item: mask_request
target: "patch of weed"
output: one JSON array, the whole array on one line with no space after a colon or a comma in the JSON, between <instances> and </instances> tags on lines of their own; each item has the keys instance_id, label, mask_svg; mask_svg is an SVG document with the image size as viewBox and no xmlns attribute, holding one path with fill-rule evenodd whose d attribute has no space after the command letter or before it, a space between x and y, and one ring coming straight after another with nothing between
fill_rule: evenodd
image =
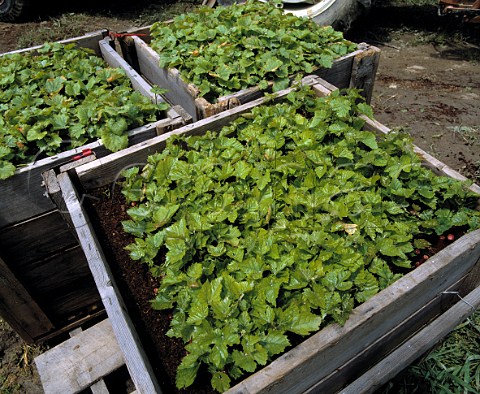
<instances>
[{"instance_id":1,"label":"patch of weed","mask_svg":"<svg viewBox=\"0 0 480 394\"><path fill-rule=\"evenodd\" d=\"M386 394L437 393L480 393L480 311L477 311L461 324L435 348L420 361L412 365L405 371L383 387L378 393Z\"/></svg>"}]
</instances>

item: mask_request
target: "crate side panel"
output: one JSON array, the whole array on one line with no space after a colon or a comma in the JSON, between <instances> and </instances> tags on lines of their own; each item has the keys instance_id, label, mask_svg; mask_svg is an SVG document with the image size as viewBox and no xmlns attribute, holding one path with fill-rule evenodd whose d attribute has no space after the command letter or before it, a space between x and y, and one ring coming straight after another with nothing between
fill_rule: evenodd
<instances>
[{"instance_id":1,"label":"crate side panel","mask_svg":"<svg viewBox=\"0 0 480 394\"><path fill-rule=\"evenodd\" d=\"M164 95L169 102L173 105L179 105L192 116L194 121L198 120L197 112L195 102L196 94L182 79L178 71L174 69L169 70L160 68L159 63L160 59L159 55L138 37L133 37L140 73L151 83L167 90Z\"/></svg>"},{"instance_id":2,"label":"crate side panel","mask_svg":"<svg viewBox=\"0 0 480 394\"><path fill-rule=\"evenodd\" d=\"M63 220L61 214L57 211L53 211L32 219L6 228L0 231L0 253L5 261L9 262L12 269L20 274L23 269L28 269L28 264L36 260L41 260L53 254L57 251L65 249L76 244L76 239L69 229L67 225Z\"/></svg>"},{"instance_id":3,"label":"crate side panel","mask_svg":"<svg viewBox=\"0 0 480 394\"><path fill-rule=\"evenodd\" d=\"M45 313L39 306L27 290L19 281L0 257L0 314L21 337L24 340L29 343L34 342L34 338L40 336L54 328L51 322Z\"/></svg>"},{"instance_id":4,"label":"crate side panel","mask_svg":"<svg viewBox=\"0 0 480 394\"><path fill-rule=\"evenodd\" d=\"M353 61L353 56L349 56L336 60L331 68L321 68L314 71L314 74L325 80L331 84L338 88L345 88L349 87L350 83L350 79Z\"/></svg>"},{"instance_id":5,"label":"crate side panel","mask_svg":"<svg viewBox=\"0 0 480 394\"><path fill-rule=\"evenodd\" d=\"M451 308L436 319L414 336L359 378L341 391L342 394L357 393L369 393L373 392L394 377L423 354L424 354L435 345L459 324L472 314L472 312L480 307L480 287L477 287L467 295L464 299L459 301Z\"/></svg>"},{"instance_id":6,"label":"crate side panel","mask_svg":"<svg viewBox=\"0 0 480 394\"><path fill-rule=\"evenodd\" d=\"M95 51L96 55L100 56L100 51L98 45L99 40L100 40L107 36L109 30L103 29L96 31L85 34L85 35L58 41L64 44L69 44L73 43L81 47L87 48L91 49ZM37 50L41 48L41 45L16 50L1 54L0 55L3 55L15 53L23 53Z\"/></svg>"},{"instance_id":7,"label":"crate side panel","mask_svg":"<svg viewBox=\"0 0 480 394\"><path fill-rule=\"evenodd\" d=\"M28 264L28 270L25 270L22 280L36 301L55 324L60 324L78 314L83 315L90 312L90 307L100 303L100 298L84 255L81 249L78 245L73 248L62 252L43 260Z\"/></svg>"},{"instance_id":8,"label":"crate side panel","mask_svg":"<svg viewBox=\"0 0 480 394\"><path fill-rule=\"evenodd\" d=\"M359 352L356 356L340 367L331 374L313 386L305 393L326 392L336 392L367 371L371 365L380 361L405 341L416 333L429 322L439 316L457 301L458 297L451 294L445 294L441 293L428 303L403 321L363 351ZM453 292L458 291L463 292L466 276L446 290Z\"/></svg>"},{"instance_id":9,"label":"crate side panel","mask_svg":"<svg viewBox=\"0 0 480 394\"><path fill-rule=\"evenodd\" d=\"M82 205L79 200L75 189L67 173L63 173L57 176L65 202L73 221L79 239L102 300L113 327L114 333L123 352L126 364L137 389L140 392L161 394L160 388L152 371L152 367L146 357L142 346L127 311L121 296L118 291L95 233Z\"/></svg>"},{"instance_id":10,"label":"crate side panel","mask_svg":"<svg viewBox=\"0 0 480 394\"><path fill-rule=\"evenodd\" d=\"M375 47L370 47L355 56L353 61L349 86L357 89L361 89L361 93L367 103L370 103L372 97L375 79L380 59L380 50Z\"/></svg>"},{"instance_id":11,"label":"crate side panel","mask_svg":"<svg viewBox=\"0 0 480 394\"><path fill-rule=\"evenodd\" d=\"M85 149L92 149L98 158L111 154L103 145L100 139L75 149L71 149L50 157L44 158L17 171L14 176L0 182L0 195L6 196L0 200L0 228L40 215L55 208L49 198L45 196L45 190L41 173L62 163L72 157L79 154ZM99 48L102 46L106 62L114 67L131 67L112 49L108 49L108 43L103 40L107 32L101 31L87 36L66 40L70 42L75 42L80 46L90 46L94 43L99 56L103 56ZM172 121L172 128L178 127L178 119L169 119L170 115L177 114L171 110L161 116L168 116L156 122L129 130L129 146L153 137L157 134L157 126L167 127L166 122ZM130 76L136 83L137 88L149 85L137 73L136 76ZM35 50L36 46L19 52ZM148 91L143 93L150 95Z\"/></svg>"}]
</instances>

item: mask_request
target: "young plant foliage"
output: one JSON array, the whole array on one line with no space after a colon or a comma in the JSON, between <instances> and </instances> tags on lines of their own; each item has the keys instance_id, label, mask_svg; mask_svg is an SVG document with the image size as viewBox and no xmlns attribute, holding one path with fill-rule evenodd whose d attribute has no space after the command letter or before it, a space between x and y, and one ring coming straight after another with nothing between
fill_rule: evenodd
<instances>
[{"instance_id":1,"label":"young plant foliage","mask_svg":"<svg viewBox=\"0 0 480 394\"><path fill-rule=\"evenodd\" d=\"M273 92L288 87L292 76L299 73L308 74L319 68L331 68L333 60L356 49L356 45L344 39L342 33L336 31L331 27L321 27L308 18L301 18L287 14L273 4L250 0L243 4L237 4L227 7L202 7L192 12L178 16L170 23L157 22L151 28L152 41L150 46L160 54L160 66L166 68L177 68L186 82L194 84L200 90L200 94L213 103L220 97L244 89L255 86L266 89L269 81L273 82Z\"/></svg>"},{"instance_id":2,"label":"young plant foliage","mask_svg":"<svg viewBox=\"0 0 480 394\"><path fill-rule=\"evenodd\" d=\"M209 132L202 136L169 138L164 151L150 156L144 169L132 168L124 172L123 194L129 202L135 202L128 212L131 219L123 223L124 229L137 238L127 247L132 259L146 263L159 282L157 297L152 302L153 308L174 310L169 336L183 339L187 353L177 372L177 387L182 388L192 384L201 365L205 364L212 375L212 386L219 391L227 390L231 382L263 366L289 347L295 335L307 336L330 322L345 323L352 309L395 281L410 267L415 247L427 245L426 237L459 227L469 230L480 227L480 213L473 209L477 198L455 179L437 176L422 166L412 147L410 138L404 134L393 133L377 138L373 133L363 130L364 122L357 114L371 113L370 107L359 102L357 91L333 92L329 97L317 98L306 87L281 103L257 107L217 133Z\"/></svg>"},{"instance_id":3,"label":"young plant foliage","mask_svg":"<svg viewBox=\"0 0 480 394\"><path fill-rule=\"evenodd\" d=\"M19 53L0 56L0 180L10 177L18 167L101 138L106 148L112 151L117 151L128 146L128 130L156 120L163 110L168 109L166 104L152 104L146 97L133 90L130 81L122 69L108 67L102 59L94 55L93 51L77 47L73 44L65 45L55 44L46 44L36 53Z\"/></svg>"}]
</instances>

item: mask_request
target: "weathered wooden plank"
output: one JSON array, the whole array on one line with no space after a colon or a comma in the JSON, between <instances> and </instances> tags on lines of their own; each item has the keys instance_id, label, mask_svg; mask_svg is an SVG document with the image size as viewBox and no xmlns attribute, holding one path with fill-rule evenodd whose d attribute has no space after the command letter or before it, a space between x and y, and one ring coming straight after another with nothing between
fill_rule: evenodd
<instances>
[{"instance_id":1,"label":"weathered wooden plank","mask_svg":"<svg viewBox=\"0 0 480 394\"><path fill-rule=\"evenodd\" d=\"M119 55L111 46L112 40L107 37L98 43L103 59L111 66L121 68L125 71L132 84L132 87L146 97L150 98L150 101L156 104L165 102L164 98L160 95L152 92L152 86L149 84L122 58ZM165 113L166 117L172 119L180 116L172 106Z\"/></svg>"},{"instance_id":2,"label":"weathered wooden plank","mask_svg":"<svg viewBox=\"0 0 480 394\"><path fill-rule=\"evenodd\" d=\"M138 37L132 37L138 61L139 71L149 82L162 88L167 90L164 95L170 103L179 105L187 111L192 117L194 122L198 120L196 109L195 99L197 95L196 89L191 85L189 85L183 81L177 69L163 69L159 67L160 56L147 45L143 40Z\"/></svg>"},{"instance_id":3,"label":"weathered wooden plank","mask_svg":"<svg viewBox=\"0 0 480 394\"><path fill-rule=\"evenodd\" d=\"M111 47L112 40L108 37L99 42L99 47L103 58L110 66L122 68L132 83L132 87L146 97L150 98L150 101L156 104L165 102L165 99L160 95L152 92L152 86L126 61ZM165 113L166 119L174 119L182 115L176 110L176 106L171 106Z\"/></svg>"},{"instance_id":4,"label":"weathered wooden plank","mask_svg":"<svg viewBox=\"0 0 480 394\"><path fill-rule=\"evenodd\" d=\"M98 241L87 216L67 173L61 173L58 178L66 204L71 215L82 247L84 251L106 310L112 324L116 338L123 353L127 367L137 389L143 393L162 393L154 376L152 368L147 359L126 309L121 296L118 291Z\"/></svg>"},{"instance_id":5,"label":"weathered wooden plank","mask_svg":"<svg viewBox=\"0 0 480 394\"><path fill-rule=\"evenodd\" d=\"M354 56L352 67L349 87L357 88L362 90L361 94L365 97L366 102L370 103L371 101L376 74L380 59L380 50L375 47L369 47Z\"/></svg>"},{"instance_id":6,"label":"weathered wooden plank","mask_svg":"<svg viewBox=\"0 0 480 394\"><path fill-rule=\"evenodd\" d=\"M465 182L470 180L457 171L448 166L417 146L413 146L413 150L420 158L425 166L426 166L438 175L445 176ZM365 129L371 131L377 132L379 134L388 134L391 130L391 129L375 120L362 115L361 117L366 121ZM473 184L468 188L475 193L480 195L480 185Z\"/></svg>"},{"instance_id":7,"label":"weathered wooden plank","mask_svg":"<svg viewBox=\"0 0 480 394\"><path fill-rule=\"evenodd\" d=\"M110 321L106 319L40 355L34 359L46 394L69 393L77 393L91 386L94 382L121 367L124 363L122 353L115 338Z\"/></svg>"},{"instance_id":8,"label":"weathered wooden plank","mask_svg":"<svg viewBox=\"0 0 480 394\"><path fill-rule=\"evenodd\" d=\"M373 364L381 360L420 329L424 327L426 323L437 317L451 306L459 299L456 295L441 293L425 305L408 317L397 326L393 327L388 333L382 336L339 368L307 390L302 394L336 392L348 384L352 382L352 379L367 371ZM463 291L462 286L465 280L465 276L447 289L450 292Z\"/></svg>"},{"instance_id":9,"label":"weathered wooden plank","mask_svg":"<svg viewBox=\"0 0 480 394\"><path fill-rule=\"evenodd\" d=\"M103 146L101 139L76 149L72 149L62 153L37 161L18 170L14 176L0 182L0 194L8 197L0 200L0 228L28 219L55 208L50 199L45 196L45 189L42 185L42 172L54 167L74 156L79 154L84 149L92 149L99 158L111 153ZM150 86L110 46L108 40L103 40L107 33L106 29L98 32L91 33L83 37L79 37L61 41L68 43L74 42L81 46L95 48L99 56L104 55L104 60L113 67L126 67L126 71L134 87L140 89L141 93L146 95L154 101L164 100L149 93ZM178 128L182 123L182 119L175 109L171 108L163 114L165 118L151 124L135 128L129 132L129 145L133 145L157 135L157 129L161 132L166 129ZM40 47L34 47L14 52L24 52L33 51Z\"/></svg>"},{"instance_id":10,"label":"weathered wooden plank","mask_svg":"<svg viewBox=\"0 0 480 394\"><path fill-rule=\"evenodd\" d=\"M0 229L12 224L29 219L33 217L55 209L55 206L46 194L46 190L43 183L42 173L63 163L67 162L73 157L82 153L83 149L91 149L97 157L103 157L111 153L104 146L101 139L78 148L69 150L50 157L45 158L17 170L14 176L0 182L0 195L4 196L0 201ZM157 129L164 129L171 124L180 125L174 120L166 119L133 129L129 133L129 144L133 145L154 137L157 135Z\"/></svg>"},{"instance_id":11,"label":"weathered wooden plank","mask_svg":"<svg viewBox=\"0 0 480 394\"><path fill-rule=\"evenodd\" d=\"M350 87L350 81L354 57L369 47L367 44L361 43L363 44L359 44L359 49L351 53L339 58L335 60L331 68L321 68L314 71L313 73L338 88L346 88Z\"/></svg>"},{"instance_id":12,"label":"weathered wooden plank","mask_svg":"<svg viewBox=\"0 0 480 394\"><path fill-rule=\"evenodd\" d=\"M53 326L49 319L21 283L17 279L3 260L0 257L0 314L15 331L20 335L22 339L29 343L34 342L34 338L52 330Z\"/></svg>"},{"instance_id":13,"label":"weathered wooden plank","mask_svg":"<svg viewBox=\"0 0 480 394\"><path fill-rule=\"evenodd\" d=\"M110 394L103 378L100 378L97 382L92 384L90 387L92 394ZM70 337L73 337L80 334L83 331L81 327L78 327L70 332L69 333ZM113 337L113 333L112 331L112 335Z\"/></svg>"},{"instance_id":14,"label":"weathered wooden plank","mask_svg":"<svg viewBox=\"0 0 480 394\"><path fill-rule=\"evenodd\" d=\"M76 245L75 247L58 253L44 260L29 263L22 272L21 278L24 283L28 283L30 292L42 309L55 325L61 325L66 321L70 321L77 314L85 314L89 306L100 303L100 297L84 255L80 246Z\"/></svg>"},{"instance_id":15,"label":"weathered wooden plank","mask_svg":"<svg viewBox=\"0 0 480 394\"><path fill-rule=\"evenodd\" d=\"M0 233L1 254L5 260L11 262L12 269L16 272L19 271L16 275L22 275L21 270L34 261L42 260L58 251L63 250L76 244L76 240L58 211L51 211L37 217L3 229Z\"/></svg>"},{"instance_id":16,"label":"weathered wooden plank","mask_svg":"<svg viewBox=\"0 0 480 394\"><path fill-rule=\"evenodd\" d=\"M333 324L328 326L276 360L266 367L229 390L228 394L239 393L300 393L308 389L322 379L335 371L378 339L398 325L443 291L459 280L473 267L480 257L480 229L464 236L432 257L429 261L403 277L355 309L343 327Z\"/></svg>"},{"instance_id":17,"label":"weathered wooden plank","mask_svg":"<svg viewBox=\"0 0 480 394\"><path fill-rule=\"evenodd\" d=\"M159 66L161 56L157 53L143 40L138 37L133 37L132 41L134 45L139 72L150 82L158 85L167 90L165 97L172 103L178 103L196 120L213 115L222 111L230 109L236 106L261 97L263 93L257 86L242 90L236 93L218 98L217 103L210 103L199 95L198 89L193 85L183 81L177 69L164 69ZM361 94L370 102L373 89L373 84L378 65L380 49L361 42L359 49L334 61L333 65L330 69L321 68L314 70L312 74L318 76L339 88L355 87L363 90Z\"/></svg>"},{"instance_id":18,"label":"weathered wooden plank","mask_svg":"<svg viewBox=\"0 0 480 394\"><path fill-rule=\"evenodd\" d=\"M67 333L79 326L90 321L106 316L105 312L102 305L92 305L87 311L80 316L76 316L75 321L69 321L64 324L54 328L54 331L46 333L39 337L35 338L35 343L43 343L62 334Z\"/></svg>"},{"instance_id":19,"label":"weathered wooden plank","mask_svg":"<svg viewBox=\"0 0 480 394\"><path fill-rule=\"evenodd\" d=\"M62 197L60 186L58 182L57 177L55 170L52 169L42 173L42 177L44 180L44 184L47 192L50 198L54 203L59 213L71 231L71 234L75 236L74 227L64 201Z\"/></svg>"},{"instance_id":20,"label":"weathered wooden plank","mask_svg":"<svg viewBox=\"0 0 480 394\"><path fill-rule=\"evenodd\" d=\"M342 394L349 394L372 393L395 376L413 362L420 356L424 354L436 344L458 325L474 312L475 308L480 308L480 287L478 287L461 300L460 300L446 312L441 315L417 334L356 380L341 391Z\"/></svg>"},{"instance_id":21,"label":"weathered wooden plank","mask_svg":"<svg viewBox=\"0 0 480 394\"><path fill-rule=\"evenodd\" d=\"M103 379L95 383L90 386L90 391L91 389L92 394L110 394L110 393Z\"/></svg>"},{"instance_id":22,"label":"weathered wooden plank","mask_svg":"<svg viewBox=\"0 0 480 394\"><path fill-rule=\"evenodd\" d=\"M129 78L130 79L135 90L139 91L144 96L149 98L154 103L160 102L164 102L164 99L159 95L152 93L152 86L145 81L124 59L120 57L116 51L112 48L110 44L110 40L107 38L99 42L99 46L103 57L112 67L119 67L125 70L126 73Z\"/></svg>"}]
</instances>

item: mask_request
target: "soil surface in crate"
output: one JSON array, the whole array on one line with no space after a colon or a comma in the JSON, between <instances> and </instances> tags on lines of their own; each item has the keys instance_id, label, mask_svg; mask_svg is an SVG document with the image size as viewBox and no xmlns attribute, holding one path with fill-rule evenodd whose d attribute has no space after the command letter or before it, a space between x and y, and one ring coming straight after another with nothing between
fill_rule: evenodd
<instances>
[{"instance_id":1,"label":"soil surface in crate","mask_svg":"<svg viewBox=\"0 0 480 394\"><path fill-rule=\"evenodd\" d=\"M177 368L186 354L182 340L166 337L172 317L171 311L158 311L151 308L150 301L154 299L158 282L150 275L147 265L132 260L124 247L135 241L134 237L124 232L120 221L129 219L126 211L129 207L119 189L100 189L93 194L90 218L101 241L103 250L109 263L113 275L149 359L163 391L169 393L211 393L215 392L210 385L210 374L206 371L199 370L197 382L187 389L179 390L175 388L175 377Z\"/></svg>"}]
</instances>

